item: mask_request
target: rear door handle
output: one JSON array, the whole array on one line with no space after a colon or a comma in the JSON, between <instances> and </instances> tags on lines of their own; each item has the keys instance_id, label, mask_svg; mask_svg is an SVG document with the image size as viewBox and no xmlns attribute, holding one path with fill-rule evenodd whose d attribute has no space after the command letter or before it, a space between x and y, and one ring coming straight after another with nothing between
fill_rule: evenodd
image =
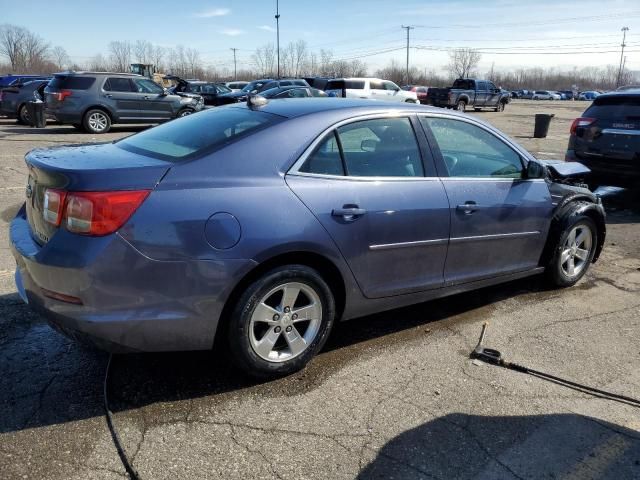
<instances>
[{"instance_id":1,"label":"rear door handle","mask_svg":"<svg viewBox=\"0 0 640 480\"><path fill-rule=\"evenodd\" d=\"M366 214L366 210L358 207L357 205L345 205L341 208L332 210L332 216L341 217L346 221L352 221L361 216Z\"/></svg>"},{"instance_id":2,"label":"rear door handle","mask_svg":"<svg viewBox=\"0 0 640 480\"><path fill-rule=\"evenodd\" d=\"M150 98L150 97L145 95L143 98L146 100L149 100Z\"/></svg>"},{"instance_id":3,"label":"rear door handle","mask_svg":"<svg viewBox=\"0 0 640 480\"><path fill-rule=\"evenodd\" d=\"M105 94L105 97L109 98L113 98L113 95L111 94Z\"/></svg>"},{"instance_id":4,"label":"rear door handle","mask_svg":"<svg viewBox=\"0 0 640 480\"><path fill-rule=\"evenodd\" d=\"M473 201L469 201L464 204L458 205L456 207L458 211L461 211L468 215L469 215L480 209L480 207Z\"/></svg>"}]
</instances>

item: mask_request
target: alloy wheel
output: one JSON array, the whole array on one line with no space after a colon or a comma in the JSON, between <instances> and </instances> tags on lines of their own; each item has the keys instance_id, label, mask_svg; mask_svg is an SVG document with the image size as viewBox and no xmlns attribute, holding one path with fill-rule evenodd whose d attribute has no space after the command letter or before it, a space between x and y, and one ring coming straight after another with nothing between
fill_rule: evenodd
<instances>
[{"instance_id":1,"label":"alloy wheel","mask_svg":"<svg viewBox=\"0 0 640 480\"><path fill-rule=\"evenodd\" d=\"M94 112L89 116L88 123L91 129L96 132L101 132L106 129L108 124L108 120L105 114L98 112Z\"/></svg>"},{"instance_id":2,"label":"alloy wheel","mask_svg":"<svg viewBox=\"0 0 640 480\"><path fill-rule=\"evenodd\" d=\"M580 224L573 227L570 231L563 246L560 260L562 272L568 277L571 278L578 277L587 266L590 259L593 242L593 234L590 227L584 224Z\"/></svg>"},{"instance_id":3,"label":"alloy wheel","mask_svg":"<svg viewBox=\"0 0 640 480\"><path fill-rule=\"evenodd\" d=\"M258 302L251 317L249 328L249 337L252 348L259 357L270 362L282 362L290 360L300 355L307 350L318 334L320 327L323 313L320 297L316 291L307 284L296 282L288 282L273 288Z\"/></svg>"}]
</instances>

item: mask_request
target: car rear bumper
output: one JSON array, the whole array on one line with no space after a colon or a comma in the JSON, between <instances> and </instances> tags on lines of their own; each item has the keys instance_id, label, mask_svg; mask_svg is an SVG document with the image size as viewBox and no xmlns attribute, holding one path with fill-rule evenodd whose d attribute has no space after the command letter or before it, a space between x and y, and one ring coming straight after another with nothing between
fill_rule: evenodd
<instances>
[{"instance_id":1,"label":"car rear bumper","mask_svg":"<svg viewBox=\"0 0 640 480\"><path fill-rule=\"evenodd\" d=\"M211 349L216 329L225 302L236 279L241 277L255 265L250 260L200 261L155 261L143 255L116 233L107 237L84 237L71 234L63 230L58 231L46 245L40 246L33 240L23 208L12 222L10 229L10 245L17 264L15 275L16 286L22 299L45 318L54 328L73 339L91 343L102 349L115 352L196 350ZM83 300L81 305L50 298L51 291Z\"/></svg>"},{"instance_id":2,"label":"car rear bumper","mask_svg":"<svg viewBox=\"0 0 640 480\"><path fill-rule=\"evenodd\" d=\"M630 163L604 157L599 157L591 159L584 156L577 156L573 150L569 150L566 156L567 160L579 162L588 167L591 171L589 175L589 182L606 185L625 187L636 187L640 188L640 161Z\"/></svg>"},{"instance_id":3,"label":"car rear bumper","mask_svg":"<svg viewBox=\"0 0 640 480\"><path fill-rule=\"evenodd\" d=\"M58 121L62 123L73 124L78 124L82 122L82 115L78 112L67 112L45 108L45 115Z\"/></svg>"}]
</instances>

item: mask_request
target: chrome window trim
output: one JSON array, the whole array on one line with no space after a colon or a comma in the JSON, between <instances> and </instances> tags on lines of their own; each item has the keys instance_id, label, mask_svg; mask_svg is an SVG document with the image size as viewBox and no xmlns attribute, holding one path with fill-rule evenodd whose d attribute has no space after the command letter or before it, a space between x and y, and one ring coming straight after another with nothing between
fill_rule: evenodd
<instances>
[{"instance_id":1,"label":"chrome window trim","mask_svg":"<svg viewBox=\"0 0 640 480\"><path fill-rule=\"evenodd\" d=\"M438 179L438 177L432 177L418 176L414 177L402 176L396 177L382 176L374 177L320 174L305 172L300 172L299 170L318 145L324 140L326 136L334 130L342 126L360 121L377 119L394 118L407 118L411 123L411 118L416 112L401 110L393 110L386 113L365 114L340 121L323 130L305 150L291 168L287 171L286 175L310 177L317 177L331 179L344 179L348 180L361 179L367 181L397 180L412 181L430 179ZM417 132L413 131L416 138L416 145L422 156L422 152L420 146L417 136ZM413 130L413 124L411 126Z\"/></svg>"}]
</instances>

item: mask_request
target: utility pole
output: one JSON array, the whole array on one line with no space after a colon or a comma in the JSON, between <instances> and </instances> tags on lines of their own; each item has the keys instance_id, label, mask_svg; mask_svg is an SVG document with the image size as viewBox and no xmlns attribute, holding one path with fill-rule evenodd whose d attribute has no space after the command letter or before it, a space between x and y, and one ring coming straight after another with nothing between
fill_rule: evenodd
<instances>
[{"instance_id":1,"label":"utility pole","mask_svg":"<svg viewBox=\"0 0 640 480\"><path fill-rule=\"evenodd\" d=\"M237 69L236 54L237 48L229 48L233 51L234 61L234 80L237 80Z\"/></svg>"},{"instance_id":2,"label":"utility pole","mask_svg":"<svg viewBox=\"0 0 640 480\"><path fill-rule=\"evenodd\" d=\"M620 65L617 79L616 83L616 87L620 86L620 84L622 80L623 64L624 54L624 49L626 45L625 43L626 37L626 32L630 29L626 26L621 29L623 33L623 40L621 46L621 50Z\"/></svg>"},{"instance_id":3,"label":"utility pole","mask_svg":"<svg viewBox=\"0 0 640 480\"><path fill-rule=\"evenodd\" d=\"M407 42L406 47L406 82L407 86L410 82L409 81L409 59L410 37L410 30L416 28L413 26L406 26L402 25L401 28L406 29L407 33L406 42Z\"/></svg>"},{"instance_id":4,"label":"utility pole","mask_svg":"<svg viewBox=\"0 0 640 480\"><path fill-rule=\"evenodd\" d=\"M280 79L280 46L279 42L280 38L279 33L279 17L280 19L279 10L279 0L276 0L276 13L275 17L276 21L277 37L277 78Z\"/></svg>"}]
</instances>

